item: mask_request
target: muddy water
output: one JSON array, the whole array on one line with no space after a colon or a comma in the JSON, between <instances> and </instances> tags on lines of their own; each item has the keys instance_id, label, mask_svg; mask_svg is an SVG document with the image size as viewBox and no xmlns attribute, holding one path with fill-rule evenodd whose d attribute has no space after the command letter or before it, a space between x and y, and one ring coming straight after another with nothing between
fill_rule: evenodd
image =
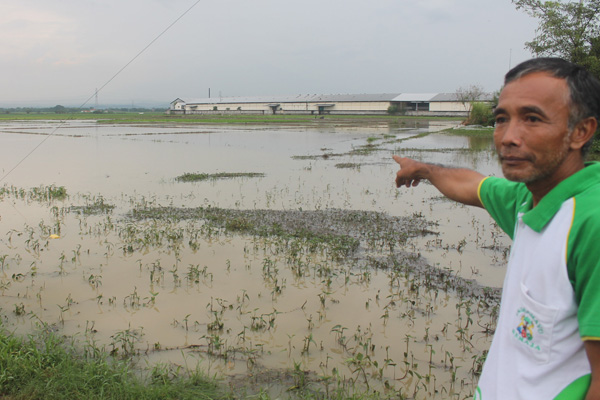
<instances>
[{"instance_id":1,"label":"muddy water","mask_svg":"<svg viewBox=\"0 0 600 400\"><path fill-rule=\"evenodd\" d=\"M412 237L401 246L403 251L435 268L488 287L501 286L508 243L483 210L471 209L445 200L428 183L412 189L393 187L396 167L390 157L394 153L450 165L472 167L486 174L501 175L489 139L454 136L434 132L454 125L442 122L399 125L295 127L149 126L113 126L88 122L6 123L0 126L0 167L4 188L30 188L50 185L65 186L69 195L65 200L47 200L11 192L4 195L0 204L1 223L6 236L0 236L0 257L4 256L0 278L2 324L19 332L31 332L43 324L76 337L84 349L93 345L123 357L143 356L150 362L191 364L249 382L247 373L251 372L258 388L273 387L273 393L297 383L298 375L274 372L298 369L363 387L394 390L419 398L448 397L449 393L471 394L477 362L490 342L489 329L493 329L493 311L482 306L480 300L457 295L455 289L424 288L414 274L367 267L353 258L332 260L325 252L308 252L292 260L277 241L214 230L204 221L132 220L128 216L132 208L173 207L216 207L243 210L369 210L400 217L419 216L431 222L429 234ZM260 172L264 177L185 183L175 181L176 176L191 172ZM87 206L100 200L115 207L102 213L88 215L71 206ZM385 256L387 249L370 248L367 253ZM373 151L358 151L370 143Z\"/></svg>"}]
</instances>

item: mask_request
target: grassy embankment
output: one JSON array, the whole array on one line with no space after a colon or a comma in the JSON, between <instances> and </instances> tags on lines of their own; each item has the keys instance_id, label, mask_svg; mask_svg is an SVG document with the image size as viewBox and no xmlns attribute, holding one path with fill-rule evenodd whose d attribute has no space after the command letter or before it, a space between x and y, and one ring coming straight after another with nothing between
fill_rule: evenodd
<instances>
[{"instance_id":1,"label":"grassy embankment","mask_svg":"<svg viewBox=\"0 0 600 400\"><path fill-rule=\"evenodd\" d=\"M0 114L0 121L55 120L96 120L101 123L146 123L209 124L290 124L324 122L366 122L383 121L392 122L402 120L426 119L431 120L461 120L461 118L433 117L426 118L420 117L381 115L329 115L325 116L309 115L219 115L192 115L178 116L167 115L163 112L147 112L143 113L123 112L113 113L76 113L67 114L45 113L18 113Z\"/></svg>"}]
</instances>

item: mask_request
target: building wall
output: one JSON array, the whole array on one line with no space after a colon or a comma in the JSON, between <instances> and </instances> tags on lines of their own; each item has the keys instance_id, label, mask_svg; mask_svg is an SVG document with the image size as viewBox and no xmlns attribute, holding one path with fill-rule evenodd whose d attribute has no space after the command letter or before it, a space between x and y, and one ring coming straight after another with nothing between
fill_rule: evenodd
<instances>
[{"instance_id":1,"label":"building wall","mask_svg":"<svg viewBox=\"0 0 600 400\"><path fill-rule=\"evenodd\" d=\"M296 113L300 112L311 113L318 113L320 104L333 104L333 106L328 106L322 107L324 111L330 113L355 111L357 112L362 111L367 112L371 111L376 112L386 112L391 102L350 102L328 103L296 102L298 103L281 103L277 109L278 112L287 112ZM190 113L206 111L215 111L249 111L272 112L272 107L267 103L215 103L211 104L207 103L203 104L198 103L196 104L186 104L185 111ZM177 110L182 109L179 105L179 103L175 103L170 110Z\"/></svg>"},{"instance_id":2,"label":"building wall","mask_svg":"<svg viewBox=\"0 0 600 400\"><path fill-rule=\"evenodd\" d=\"M175 100L177 101L173 101L170 106L170 110L182 110L185 108L186 104L184 101L179 101Z\"/></svg>"},{"instance_id":3,"label":"building wall","mask_svg":"<svg viewBox=\"0 0 600 400\"><path fill-rule=\"evenodd\" d=\"M386 101L360 101L354 102L348 101L346 102L292 102L280 103L276 110L276 114L319 114L320 107L323 114L386 114L389 106L393 103ZM205 103L187 104L178 99L171 104L170 110L171 114L210 114L215 113L262 114L267 115L273 113L273 107L267 103ZM465 105L461 102L440 101L438 102L424 102L420 105L418 110L408 108L403 112L407 115L450 116L463 116L468 115L470 104Z\"/></svg>"},{"instance_id":4,"label":"building wall","mask_svg":"<svg viewBox=\"0 0 600 400\"><path fill-rule=\"evenodd\" d=\"M430 102L429 110L433 112L439 112L437 111L446 112L466 112L470 111L470 105L468 102L466 105L461 102Z\"/></svg>"},{"instance_id":5,"label":"building wall","mask_svg":"<svg viewBox=\"0 0 600 400\"><path fill-rule=\"evenodd\" d=\"M327 107L326 110L335 111L387 111L388 107L390 106L390 102L339 102L341 103L336 103L331 107Z\"/></svg>"},{"instance_id":6,"label":"building wall","mask_svg":"<svg viewBox=\"0 0 600 400\"><path fill-rule=\"evenodd\" d=\"M410 111L406 111L403 115L407 116L430 117L468 117L469 113L465 111Z\"/></svg>"},{"instance_id":7,"label":"building wall","mask_svg":"<svg viewBox=\"0 0 600 400\"><path fill-rule=\"evenodd\" d=\"M185 106L186 111L211 111L215 110L222 111L230 110L231 111L235 111L239 109L249 111L270 111L271 109L267 104L259 103L221 103L217 104L189 104Z\"/></svg>"}]
</instances>

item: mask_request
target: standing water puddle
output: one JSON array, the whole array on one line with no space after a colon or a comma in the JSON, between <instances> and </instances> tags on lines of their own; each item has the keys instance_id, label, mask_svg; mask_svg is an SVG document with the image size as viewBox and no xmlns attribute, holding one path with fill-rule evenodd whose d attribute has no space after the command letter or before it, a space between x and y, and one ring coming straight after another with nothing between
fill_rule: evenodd
<instances>
[{"instance_id":1,"label":"standing water puddle","mask_svg":"<svg viewBox=\"0 0 600 400\"><path fill-rule=\"evenodd\" d=\"M1 123L0 128L0 168L5 175L51 132L55 133L8 175L0 189L0 216L5 235L0 238L0 305L4 328L26 334L43 326L74 337L85 352L100 348L118 357L141 357L150 363L191 364L229 378L230 386L239 391L267 390L274 394L293 387L319 384L323 394L339 384L422 398L465 397L472 393L494 326L499 290L502 282L508 241L483 210L467 208L442 198L430 184L396 190L393 182L397 168L391 154L477 169L486 174L500 175L490 139L431 133L454 125L446 122L409 122L410 126L233 127L229 126L120 126L73 121L60 126L54 122ZM181 183L176 178L186 173L239 173L238 177Z\"/></svg>"}]
</instances>

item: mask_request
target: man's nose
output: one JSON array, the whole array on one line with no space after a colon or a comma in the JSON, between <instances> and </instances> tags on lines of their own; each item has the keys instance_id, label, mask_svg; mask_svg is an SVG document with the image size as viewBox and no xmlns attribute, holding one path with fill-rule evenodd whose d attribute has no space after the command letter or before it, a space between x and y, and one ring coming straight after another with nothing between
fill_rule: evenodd
<instances>
[{"instance_id":1,"label":"man's nose","mask_svg":"<svg viewBox=\"0 0 600 400\"><path fill-rule=\"evenodd\" d=\"M513 119L506 124L503 128L501 132L501 144L505 146L520 146L522 142L522 128L518 122Z\"/></svg>"}]
</instances>

